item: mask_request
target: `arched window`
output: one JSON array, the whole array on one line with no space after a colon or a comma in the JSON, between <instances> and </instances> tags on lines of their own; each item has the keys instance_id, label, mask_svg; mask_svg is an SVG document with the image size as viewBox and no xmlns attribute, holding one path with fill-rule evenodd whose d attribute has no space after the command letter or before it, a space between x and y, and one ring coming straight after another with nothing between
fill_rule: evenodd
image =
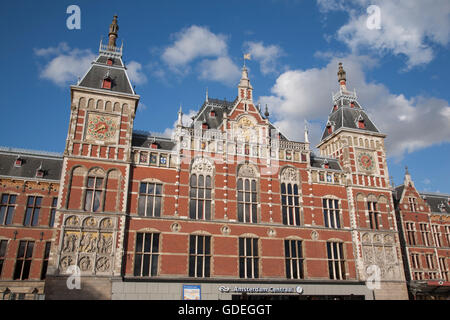
<instances>
[{"instance_id":1,"label":"arched window","mask_svg":"<svg viewBox=\"0 0 450 320\"><path fill-rule=\"evenodd\" d=\"M213 166L211 162L205 158L196 158L193 163L191 168L190 187L190 198L189 217L193 219L210 220L212 213L212 182Z\"/></svg>"},{"instance_id":2,"label":"arched window","mask_svg":"<svg viewBox=\"0 0 450 320\"><path fill-rule=\"evenodd\" d=\"M101 211L102 200L103 196L105 179L104 178L104 173L102 169L97 168L90 171L87 178L86 183L86 189L84 205L84 210L87 211L96 212Z\"/></svg>"},{"instance_id":3,"label":"arched window","mask_svg":"<svg viewBox=\"0 0 450 320\"><path fill-rule=\"evenodd\" d=\"M300 181L298 173L296 169L290 167L285 169L281 173L281 194L282 214L282 218L283 224L288 225L300 225L300 204L299 187Z\"/></svg>"},{"instance_id":4,"label":"arched window","mask_svg":"<svg viewBox=\"0 0 450 320\"><path fill-rule=\"evenodd\" d=\"M240 167L238 173L237 188L238 222L257 223L258 218L258 212L257 205L258 207L257 176L257 172L254 166L247 164L245 164Z\"/></svg>"}]
</instances>

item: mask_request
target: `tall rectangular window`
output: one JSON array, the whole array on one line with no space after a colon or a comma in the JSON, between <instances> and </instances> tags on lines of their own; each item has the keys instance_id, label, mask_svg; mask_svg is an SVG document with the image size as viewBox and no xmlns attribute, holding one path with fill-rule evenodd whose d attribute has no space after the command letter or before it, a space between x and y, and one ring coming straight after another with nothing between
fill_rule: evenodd
<instances>
[{"instance_id":1,"label":"tall rectangular window","mask_svg":"<svg viewBox=\"0 0 450 320\"><path fill-rule=\"evenodd\" d=\"M340 228L340 218L339 201L334 199L328 199L324 198L323 200L322 198L323 204L323 209L324 223L325 227L332 228Z\"/></svg>"},{"instance_id":2,"label":"tall rectangular window","mask_svg":"<svg viewBox=\"0 0 450 320\"><path fill-rule=\"evenodd\" d=\"M24 225L25 226L34 226L38 225L39 215L41 207L42 199L42 197L36 196L29 196L27 202L27 206L25 214Z\"/></svg>"},{"instance_id":3,"label":"tall rectangular window","mask_svg":"<svg viewBox=\"0 0 450 320\"><path fill-rule=\"evenodd\" d=\"M450 281L449 276L449 270L447 266L446 259L448 259L444 257L440 257L439 260L439 264L441 272L441 278L445 281Z\"/></svg>"},{"instance_id":4,"label":"tall rectangular window","mask_svg":"<svg viewBox=\"0 0 450 320\"><path fill-rule=\"evenodd\" d=\"M424 246L429 246L431 245L430 236L430 232L427 223L421 223L419 224L421 235L422 241Z\"/></svg>"},{"instance_id":5,"label":"tall rectangular window","mask_svg":"<svg viewBox=\"0 0 450 320\"><path fill-rule=\"evenodd\" d=\"M258 246L258 238L239 238L239 270L240 278L259 278L259 269Z\"/></svg>"},{"instance_id":6,"label":"tall rectangular window","mask_svg":"<svg viewBox=\"0 0 450 320\"><path fill-rule=\"evenodd\" d=\"M416 269L420 269L421 268L420 263L420 255L415 253L412 253L411 256L411 260L412 268Z\"/></svg>"},{"instance_id":7,"label":"tall rectangular window","mask_svg":"<svg viewBox=\"0 0 450 320\"><path fill-rule=\"evenodd\" d=\"M285 248L285 257L286 275L288 279L304 279L303 268L303 258L302 245L302 241L298 240L284 240Z\"/></svg>"},{"instance_id":8,"label":"tall rectangular window","mask_svg":"<svg viewBox=\"0 0 450 320\"><path fill-rule=\"evenodd\" d=\"M300 226L300 207L299 198L298 185L289 183L282 183L281 186L282 213L283 224L288 225L295 225Z\"/></svg>"},{"instance_id":9,"label":"tall rectangular window","mask_svg":"<svg viewBox=\"0 0 450 320\"><path fill-rule=\"evenodd\" d=\"M189 277L210 277L211 244L211 236L191 235L189 241Z\"/></svg>"},{"instance_id":10,"label":"tall rectangular window","mask_svg":"<svg viewBox=\"0 0 450 320\"><path fill-rule=\"evenodd\" d=\"M157 274L158 263L159 243L159 233L137 233L136 236L135 259L134 266L134 276L148 277L149 276L156 276Z\"/></svg>"},{"instance_id":11,"label":"tall rectangular window","mask_svg":"<svg viewBox=\"0 0 450 320\"><path fill-rule=\"evenodd\" d=\"M441 247L442 245L441 237L440 226L438 225L432 225L432 229L434 237L436 247Z\"/></svg>"},{"instance_id":12,"label":"tall rectangular window","mask_svg":"<svg viewBox=\"0 0 450 320\"><path fill-rule=\"evenodd\" d=\"M212 181L211 176L207 175L202 175L192 174L190 180L190 208L189 215L191 219L207 220L211 220L211 212L212 190Z\"/></svg>"},{"instance_id":13,"label":"tall rectangular window","mask_svg":"<svg viewBox=\"0 0 450 320\"><path fill-rule=\"evenodd\" d=\"M433 269L435 268L434 263L434 255L432 254L425 254L427 266L428 269Z\"/></svg>"},{"instance_id":14,"label":"tall rectangular window","mask_svg":"<svg viewBox=\"0 0 450 320\"><path fill-rule=\"evenodd\" d=\"M53 227L54 225L56 211L57 203L58 198L56 197L55 196L52 200L52 204L50 210L49 223L49 227Z\"/></svg>"},{"instance_id":15,"label":"tall rectangular window","mask_svg":"<svg viewBox=\"0 0 450 320\"><path fill-rule=\"evenodd\" d=\"M140 187L138 205L138 213L140 216L159 217L161 216L162 191L162 184L141 182Z\"/></svg>"},{"instance_id":16,"label":"tall rectangular window","mask_svg":"<svg viewBox=\"0 0 450 320\"><path fill-rule=\"evenodd\" d=\"M405 223L406 227L407 236L408 244L411 245L416 245L415 232L415 227L413 222L407 222Z\"/></svg>"},{"instance_id":17,"label":"tall rectangular window","mask_svg":"<svg viewBox=\"0 0 450 320\"><path fill-rule=\"evenodd\" d=\"M327 242L328 270L329 268L329 278L335 280L345 280L345 262L343 248L343 243L337 242Z\"/></svg>"},{"instance_id":18,"label":"tall rectangular window","mask_svg":"<svg viewBox=\"0 0 450 320\"><path fill-rule=\"evenodd\" d=\"M445 226L445 233L447 244L447 246L450 246L450 226Z\"/></svg>"},{"instance_id":19,"label":"tall rectangular window","mask_svg":"<svg viewBox=\"0 0 450 320\"><path fill-rule=\"evenodd\" d=\"M7 194L3 194L1 198L0 207L0 224L7 225L13 224L12 223L16 200L17 196L15 195Z\"/></svg>"},{"instance_id":20,"label":"tall rectangular window","mask_svg":"<svg viewBox=\"0 0 450 320\"><path fill-rule=\"evenodd\" d=\"M0 240L0 276L2 275L2 271L4 263L6 257L6 253L8 241L6 240Z\"/></svg>"},{"instance_id":21,"label":"tall rectangular window","mask_svg":"<svg viewBox=\"0 0 450 320\"><path fill-rule=\"evenodd\" d=\"M41 275L40 279L43 280L47 277L46 276L48 265L49 258L51 246L51 242L46 242L45 245L43 259L42 266Z\"/></svg>"},{"instance_id":22,"label":"tall rectangular window","mask_svg":"<svg viewBox=\"0 0 450 320\"><path fill-rule=\"evenodd\" d=\"M29 278L29 276L31 265L34 246L34 241L20 241L17 256L15 268L13 278L15 280L25 280Z\"/></svg>"},{"instance_id":23,"label":"tall rectangular window","mask_svg":"<svg viewBox=\"0 0 450 320\"><path fill-rule=\"evenodd\" d=\"M238 221L242 222L257 223L257 183L255 179L247 178L239 178L237 186L238 206Z\"/></svg>"},{"instance_id":24,"label":"tall rectangular window","mask_svg":"<svg viewBox=\"0 0 450 320\"><path fill-rule=\"evenodd\" d=\"M412 212L416 212L417 210L417 200L415 198L409 197L408 199L410 211Z\"/></svg>"},{"instance_id":25,"label":"tall rectangular window","mask_svg":"<svg viewBox=\"0 0 450 320\"><path fill-rule=\"evenodd\" d=\"M95 212L99 211L100 207L101 199L103 188L103 178L97 177L89 177L88 176L84 210L88 211Z\"/></svg>"},{"instance_id":26,"label":"tall rectangular window","mask_svg":"<svg viewBox=\"0 0 450 320\"><path fill-rule=\"evenodd\" d=\"M379 229L380 225L380 214L377 210L377 203L375 202L368 202L367 204L369 216L369 224L371 229Z\"/></svg>"}]
</instances>

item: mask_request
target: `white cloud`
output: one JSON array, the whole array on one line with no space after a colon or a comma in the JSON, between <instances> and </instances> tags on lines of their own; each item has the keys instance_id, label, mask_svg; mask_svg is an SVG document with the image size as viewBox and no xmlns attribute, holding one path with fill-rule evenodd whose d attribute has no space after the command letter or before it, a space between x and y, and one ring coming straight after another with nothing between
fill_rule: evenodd
<instances>
[{"instance_id":1,"label":"white cloud","mask_svg":"<svg viewBox=\"0 0 450 320\"><path fill-rule=\"evenodd\" d=\"M160 136L170 138L172 138L175 132L176 127L178 119L173 124L173 126L165 129L163 132L151 132L152 134L156 136ZM183 113L182 118L182 122L184 126L189 126L193 123L192 117L196 115L198 111L192 110L188 110L190 111L186 114Z\"/></svg>"},{"instance_id":2,"label":"white cloud","mask_svg":"<svg viewBox=\"0 0 450 320\"><path fill-rule=\"evenodd\" d=\"M184 29L176 34L175 35L176 40L173 44L165 49L162 55L162 60L175 70L186 66L190 62L197 58L202 57L221 56L226 55L227 50L226 37L220 34L218 35L214 34L205 27L201 27L193 24L191 27Z\"/></svg>"},{"instance_id":3,"label":"white cloud","mask_svg":"<svg viewBox=\"0 0 450 320\"><path fill-rule=\"evenodd\" d=\"M80 78L86 73L95 57L91 50L81 50L76 48L72 49L65 43L61 43L56 47L42 48L34 50L36 56L47 59L51 59L40 72L40 77L51 81L57 85L62 86L66 85L69 82L75 82L79 76Z\"/></svg>"},{"instance_id":4,"label":"white cloud","mask_svg":"<svg viewBox=\"0 0 450 320\"><path fill-rule=\"evenodd\" d=\"M161 57L162 61L169 66L169 70L180 76L185 76L193 70L197 72L200 79L216 81L229 85L235 84L239 78L239 69L229 56L228 53L227 37L225 35L212 33L207 27L193 25L182 30L174 35L175 40L171 45L163 50ZM161 67L152 74L164 80L167 75L161 72Z\"/></svg>"},{"instance_id":5,"label":"white cloud","mask_svg":"<svg viewBox=\"0 0 450 320\"><path fill-rule=\"evenodd\" d=\"M200 62L198 66L200 71L199 77L202 79L212 80L220 82L227 84L232 85L237 83L240 77L240 73L239 69L233 62L229 57L220 57L212 60L206 59Z\"/></svg>"},{"instance_id":6,"label":"white cloud","mask_svg":"<svg viewBox=\"0 0 450 320\"><path fill-rule=\"evenodd\" d=\"M316 145L319 141L328 116L332 108L331 94L338 90L337 72L338 68L338 62L342 61L347 74L347 88L352 90L356 88L359 97L359 101L379 130L387 134L386 144L388 155L400 158L405 152L412 152L432 145L450 141L450 107L447 101L431 97L417 96L408 98L401 94L392 94L386 86L372 82L367 82L365 78L365 68L369 68L376 63L373 59L362 56L351 56L341 59L333 58L326 67L303 70L292 70L285 72L279 76L271 90L272 95L260 97L261 105L267 104L276 124L284 134L293 139L303 141L303 126L299 126L305 119L309 121L310 140L312 145Z\"/></svg>"},{"instance_id":7,"label":"white cloud","mask_svg":"<svg viewBox=\"0 0 450 320\"><path fill-rule=\"evenodd\" d=\"M251 54L251 58L259 62L261 71L264 74L275 73L279 73L278 63L278 59L284 54L283 50L277 45L272 45L264 46L264 42L254 42L251 41L244 43L244 46L249 53Z\"/></svg>"},{"instance_id":8,"label":"white cloud","mask_svg":"<svg viewBox=\"0 0 450 320\"><path fill-rule=\"evenodd\" d=\"M142 73L142 65L139 63L135 61L131 61L126 65L127 69L127 73L129 77L132 84L143 84L147 82L147 78L146 78L145 74Z\"/></svg>"},{"instance_id":9,"label":"white cloud","mask_svg":"<svg viewBox=\"0 0 450 320\"><path fill-rule=\"evenodd\" d=\"M368 49L379 54L391 53L395 55L401 55L407 58L406 65L408 69L421 65L429 63L434 57L433 45L447 46L450 40L450 2L446 0L401 0L397 1L385 0L317 0L320 10L324 12L338 10L347 12L349 16L349 21L337 31L337 37L351 48L354 54L358 54L361 48ZM371 5L376 5L380 8L381 20L380 29L368 29L366 23L369 15L365 10Z\"/></svg>"}]
</instances>

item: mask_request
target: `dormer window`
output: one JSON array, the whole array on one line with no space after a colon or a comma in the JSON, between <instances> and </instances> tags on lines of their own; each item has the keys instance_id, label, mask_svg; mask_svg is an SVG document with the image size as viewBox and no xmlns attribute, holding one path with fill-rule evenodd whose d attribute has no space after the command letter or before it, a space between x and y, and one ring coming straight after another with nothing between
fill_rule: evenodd
<instances>
[{"instance_id":1,"label":"dormer window","mask_svg":"<svg viewBox=\"0 0 450 320\"><path fill-rule=\"evenodd\" d=\"M333 127L331 122L329 121L328 121L326 126L328 134L331 134L333 131Z\"/></svg>"},{"instance_id":2,"label":"dormer window","mask_svg":"<svg viewBox=\"0 0 450 320\"><path fill-rule=\"evenodd\" d=\"M214 110L211 110L210 113L210 117L214 118L215 116L216 118L216 114Z\"/></svg>"},{"instance_id":3,"label":"dormer window","mask_svg":"<svg viewBox=\"0 0 450 320\"><path fill-rule=\"evenodd\" d=\"M333 111L336 111L337 110L337 106L336 103L333 107Z\"/></svg>"},{"instance_id":4,"label":"dormer window","mask_svg":"<svg viewBox=\"0 0 450 320\"><path fill-rule=\"evenodd\" d=\"M15 167L21 167L23 164L23 159L19 157L15 160L14 166L15 164Z\"/></svg>"},{"instance_id":5,"label":"dormer window","mask_svg":"<svg viewBox=\"0 0 450 320\"><path fill-rule=\"evenodd\" d=\"M111 89L111 80L109 79L104 79L103 81L102 88L105 89Z\"/></svg>"},{"instance_id":6,"label":"dormer window","mask_svg":"<svg viewBox=\"0 0 450 320\"><path fill-rule=\"evenodd\" d=\"M326 169L329 169L329 164L327 160L326 159L323 163L322 167Z\"/></svg>"},{"instance_id":7,"label":"dormer window","mask_svg":"<svg viewBox=\"0 0 450 320\"><path fill-rule=\"evenodd\" d=\"M208 129L209 127L210 126L206 123L203 123L202 125L202 129Z\"/></svg>"},{"instance_id":8,"label":"dormer window","mask_svg":"<svg viewBox=\"0 0 450 320\"><path fill-rule=\"evenodd\" d=\"M113 59L112 58L108 58L107 61L107 65L113 65Z\"/></svg>"},{"instance_id":9,"label":"dormer window","mask_svg":"<svg viewBox=\"0 0 450 320\"><path fill-rule=\"evenodd\" d=\"M155 142L154 141L151 145L151 149L158 149L159 147L159 145Z\"/></svg>"},{"instance_id":10,"label":"dormer window","mask_svg":"<svg viewBox=\"0 0 450 320\"><path fill-rule=\"evenodd\" d=\"M112 83L112 78L110 76L110 71L108 70L104 78L103 79L102 88L105 89L111 89Z\"/></svg>"},{"instance_id":11,"label":"dormer window","mask_svg":"<svg viewBox=\"0 0 450 320\"><path fill-rule=\"evenodd\" d=\"M365 129L365 122L362 116L360 114L357 120L357 122L358 128L363 129Z\"/></svg>"},{"instance_id":12,"label":"dormer window","mask_svg":"<svg viewBox=\"0 0 450 320\"><path fill-rule=\"evenodd\" d=\"M42 168L38 168L36 171L36 178L43 178L45 173L45 172Z\"/></svg>"},{"instance_id":13,"label":"dormer window","mask_svg":"<svg viewBox=\"0 0 450 320\"><path fill-rule=\"evenodd\" d=\"M351 108L354 108L355 107L354 102L351 102L350 105Z\"/></svg>"}]
</instances>

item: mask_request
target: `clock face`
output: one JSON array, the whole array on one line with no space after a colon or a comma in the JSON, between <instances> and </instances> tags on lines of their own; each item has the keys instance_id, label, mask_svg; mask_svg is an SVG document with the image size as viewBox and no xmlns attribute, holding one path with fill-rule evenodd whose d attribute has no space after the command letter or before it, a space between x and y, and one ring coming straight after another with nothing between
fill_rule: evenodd
<instances>
[{"instance_id":1,"label":"clock face","mask_svg":"<svg viewBox=\"0 0 450 320\"><path fill-rule=\"evenodd\" d=\"M358 161L360 168L361 168L368 171L372 171L374 168L374 163L373 159L371 155L367 153L360 153L358 156Z\"/></svg>"},{"instance_id":2,"label":"clock face","mask_svg":"<svg viewBox=\"0 0 450 320\"><path fill-rule=\"evenodd\" d=\"M110 116L93 114L89 114L87 126L86 139L91 139L107 141L114 141L116 136L118 125L118 119Z\"/></svg>"}]
</instances>

